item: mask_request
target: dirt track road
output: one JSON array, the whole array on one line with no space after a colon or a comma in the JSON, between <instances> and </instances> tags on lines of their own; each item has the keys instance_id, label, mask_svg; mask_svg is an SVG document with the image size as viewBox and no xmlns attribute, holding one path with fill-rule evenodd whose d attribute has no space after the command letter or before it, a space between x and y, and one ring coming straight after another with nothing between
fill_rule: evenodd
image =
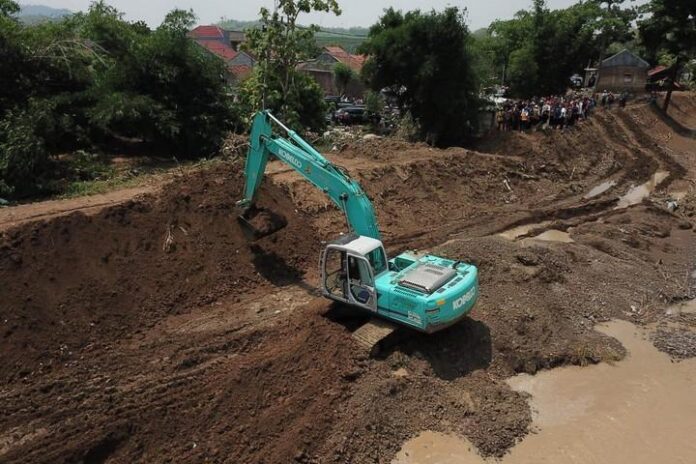
<instances>
[{"instance_id":1,"label":"dirt track road","mask_svg":"<svg viewBox=\"0 0 696 464\"><path fill-rule=\"evenodd\" d=\"M123 203L140 195L158 192L161 186L156 183L144 186L122 189L102 194L65 199L53 200L26 204L10 207L0 208L0 230L5 230L25 223L45 220L79 211L86 214L93 214L105 208Z\"/></svg>"},{"instance_id":2,"label":"dirt track road","mask_svg":"<svg viewBox=\"0 0 696 464\"><path fill-rule=\"evenodd\" d=\"M503 134L480 145L488 154L460 149L440 150L388 140L363 141L331 155L359 180L374 203L389 254L413 247L476 263L480 270L481 297L470 319L432 337L402 331L377 358L367 358L356 351L349 335L365 318L317 297L317 258L322 242L345 230L342 216L323 196L296 175L275 163L260 195L262 205L286 214L289 227L252 245L246 241L234 218L234 205L244 185L238 164L222 164L186 174L149 195L122 193L87 205L87 214L68 214L67 203L19 216L19 225L0 230L0 383L0 462L71 462L390 463L405 441L426 430L463 436L485 456L501 456L530 431L533 417L527 398L506 384L510 376L568 365L585 365L620 359L625 353L619 341L592 330L596 323L616 318L663 327L659 345L669 352L678 340L680 357L696 356L696 315L666 312L667 305L693 296L695 287L696 147L670 127L651 107L637 106L598 113L579 128L565 133ZM669 173L639 203L618 209L619 199L652 180L657 171ZM696 102L677 99L683 113L696 112ZM589 199L586 194L607 181L610 188ZM666 209L667 199L680 197L677 212ZM0 211L1 224L10 224L6 211ZM498 235L517 226L522 233ZM680 338L669 338L677 326Z\"/></svg>"}]
</instances>

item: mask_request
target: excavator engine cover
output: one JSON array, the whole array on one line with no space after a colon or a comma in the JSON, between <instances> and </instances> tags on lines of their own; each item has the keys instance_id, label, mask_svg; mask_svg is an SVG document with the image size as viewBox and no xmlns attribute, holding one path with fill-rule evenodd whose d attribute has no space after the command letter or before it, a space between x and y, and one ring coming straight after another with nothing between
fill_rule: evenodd
<instances>
[{"instance_id":1,"label":"excavator engine cover","mask_svg":"<svg viewBox=\"0 0 696 464\"><path fill-rule=\"evenodd\" d=\"M420 291L427 294L431 294L440 288L446 283L453 279L457 274L457 270L432 264L419 263L414 269L409 271L400 281L399 284L405 287Z\"/></svg>"}]
</instances>

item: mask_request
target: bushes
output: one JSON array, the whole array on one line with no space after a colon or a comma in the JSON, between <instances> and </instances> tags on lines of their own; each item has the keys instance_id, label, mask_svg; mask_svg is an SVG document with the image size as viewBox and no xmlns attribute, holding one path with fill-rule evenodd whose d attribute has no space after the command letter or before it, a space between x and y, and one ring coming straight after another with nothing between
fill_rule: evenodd
<instances>
[{"instance_id":1,"label":"bushes","mask_svg":"<svg viewBox=\"0 0 696 464\"><path fill-rule=\"evenodd\" d=\"M442 146L461 144L472 132L477 123L478 103L478 84L472 66L473 61L469 49L470 35L464 20L463 12L455 8L448 8L441 12L424 13L417 10L406 13L388 9L378 23L371 28L368 39L363 45L361 51L370 56L363 69L363 76L375 92L388 87L396 96L402 109L411 113L420 131L420 138Z\"/></svg>"},{"instance_id":2,"label":"bushes","mask_svg":"<svg viewBox=\"0 0 696 464\"><path fill-rule=\"evenodd\" d=\"M43 137L37 132L37 128L46 124L50 118L50 110L43 109L40 105L32 104L26 109L8 112L7 116L0 121L0 195L10 197L38 193L45 189L45 179L51 165L48 151Z\"/></svg>"},{"instance_id":3,"label":"bushes","mask_svg":"<svg viewBox=\"0 0 696 464\"><path fill-rule=\"evenodd\" d=\"M17 4L8 0L0 0L0 50L4 58L0 61L0 195L15 197L53 192L60 176L70 171L70 166L61 166L56 155L81 150L92 151L95 146L108 146L114 141L127 138L149 143L144 145L180 158L206 156L216 153L226 133L236 122L224 76L226 70L223 62L187 38L186 34L194 21L193 13L177 10L169 14L161 26L152 31L141 23L126 22L118 11L102 2L94 2L86 14L79 13L60 22L23 26L7 14Z\"/></svg>"},{"instance_id":4,"label":"bushes","mask_svg":"<svg viewBox=\"0 0 696 464\"><path fill-rule=\"evenodd\" d=\"M269 79L266 83L265 108L283 119L284 124L293 129L299 131L306 129L321 133L326 128L326 122L324 118L327 109L322 90L315 80L308 75L292 70L291 77L294 83L284 97L279 81L281 78L279 74L269 74ZM252 74L242 85L240 95L240 110L245 118L245 123L248 125L254 112L261 108L264 88L261 75L257 68Z\"/></svg>"}]
</instances>

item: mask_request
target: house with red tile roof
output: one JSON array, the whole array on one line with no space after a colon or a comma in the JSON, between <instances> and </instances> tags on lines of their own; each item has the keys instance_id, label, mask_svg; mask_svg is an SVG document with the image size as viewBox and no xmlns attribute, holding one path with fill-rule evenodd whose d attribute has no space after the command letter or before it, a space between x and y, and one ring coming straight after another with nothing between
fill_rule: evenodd
<instances>
[{"instance_id":1,"label":"house with red tile roof","mask_svg":"<svg viewBox=\"0 0 696 464\"><path fill-rule=\"evenodd\" d=\"M667 90L672 77L673 77L674 68L671 66L658 65L658 66L648 71L648 82L647 86L648 90L662 91ZM678 82L673 82L674 90L683 90L682 85Z\"/></svg>"},{"instance_id":2,"label":"house with red tile roof","mask_svg":"<svg viewBox=\"0 0 696 464\"><path fill-rule=\"evenodd\" d=\"M202 25L195 28L188 33L189 37L194 39L211 40L215 40L226 41L227 39L226 31L218 26L214 25Z\"/></svg>"},{"instance_id":3,"label":"house with red tile roof","mask_svg":"<svg viewBox=\"0 0 696 464\"><path fill-rule=\"evenodd\" d=\"M307 74L314 78L327 96L335 96L338 92L335 82L334 75L334 68L339 62L349 66L358 76L367 58L363 55L354 55L349 53L342 48L337 46L328 46L323 48L321 53L316 59L302 63L298 66L298 70ZM365 87L359 79L355 79L346 90L346 95L355 98L362 97L365 91Z\"/></svg>"},{"instance_id":4,"label":"house with red tile roof","mask_svg":"<svg viewBox=\"0 0 696 464\"><path fill-rule=\"evenodd\" d=\"M223 59L226 63L234 59L238 54L234 49L225 43L214 40L202 40L198 39L200 40L195 40L196 43L206 49L210 52Z\"/></svg>"},{"instance_id":5,"label":"house with red tile roof","mask_svg":"<svg viewBox=\"0 0 696 464\"><path fill-rule=\"evenodd\" d=\"M188 33L188 37L204 48L209 52L221 58L225 63L230 73L230 77L232 81L239 81L248 76L253 68L255 61L253 57L247 53L241 50L240 46L245 40L245 33L237 31L229 31L214 25L207 26L199 26Z\"/></svg>"},{"instance_id":6,"label":"house with red tile roof","mask_svg":"<svg viewBox=\"0 0 696 464\"><path fill-rule=\"evenodd\" d=\"M325 63L331 63L335 64L340 62L348 66L359 74L366 60L366 56L350 54L340 46L325 46L323 49L321 54L316 58L317 61Z\"/></svg>"}]
</instances>

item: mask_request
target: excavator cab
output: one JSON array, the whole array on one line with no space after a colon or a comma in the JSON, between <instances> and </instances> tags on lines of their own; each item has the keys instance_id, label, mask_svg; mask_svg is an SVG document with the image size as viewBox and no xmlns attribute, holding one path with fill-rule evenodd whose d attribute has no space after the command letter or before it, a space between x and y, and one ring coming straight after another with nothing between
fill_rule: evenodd
<instances>
[{"instance_id":1,"label":"excavator cab","mask_svg":"<svg viewBox=\"0 0 696 464\"><path fill-rule=\"evenodd\" d=\"M378 240L367 237L363 237L350 234L328 244L322 255L321 263L322 275L322 293L327 297L333 300L360 307L373 312L377 312L377 295L375 282L376 276L387 269L386 256L382 243Z\"/></svg>"}]
</instances>

